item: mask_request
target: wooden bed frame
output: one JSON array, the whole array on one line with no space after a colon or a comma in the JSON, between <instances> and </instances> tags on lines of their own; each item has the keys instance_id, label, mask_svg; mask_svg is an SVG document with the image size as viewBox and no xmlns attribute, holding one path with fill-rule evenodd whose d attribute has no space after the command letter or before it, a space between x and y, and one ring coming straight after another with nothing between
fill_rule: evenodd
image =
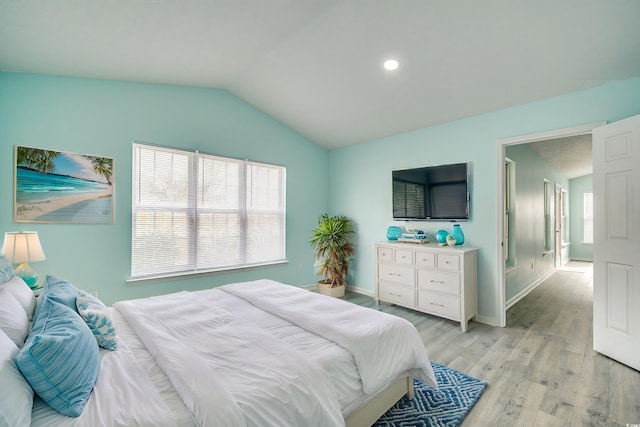
<instances>
[{"instance_id":1,"label":"wooden bed frame","mask_svg":"<svg viewBox=\"0 0 640 427\"><path fill-rule=\"evenodd\" d=\"M389 409L400 399L405 395L410 399L414 399L414 384L412 376L405 376L400 378L383 390L374 396L361 407L345 418L346 427L370 427Z\"/></svg>"}]
</instances>

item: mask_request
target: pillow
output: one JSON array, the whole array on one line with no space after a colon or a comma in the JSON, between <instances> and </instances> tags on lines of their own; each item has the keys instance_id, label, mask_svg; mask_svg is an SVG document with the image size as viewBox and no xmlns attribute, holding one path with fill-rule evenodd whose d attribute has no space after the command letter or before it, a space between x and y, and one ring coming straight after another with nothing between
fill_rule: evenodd
<instances>
[{"instance_id":1,"label":"pillow","mask_svg":"<svg viewBox=\"0 0 640 427\"><path fill-rule=\"evenodd\" d=\"M55 300L48 298L42 302L32 331L16 359L18 367L33 389L47 404L60 413L77 418L82 412L93 389L97 376L100 362L98 346L92 332L76 312Z\"/></svg>"},{"instance_id":2,"label":"pillow","mask_svg":"<svg viewBox=\"0 0 640 427\"><path fill-rule=\"evenodd\" d=\"M116 335L115 328L108 309L98 298L80 289L76 303L78 312L89 327L96 339L99 346L110 350L116 350L117 346L116 341Z\"/></svg>"},{"instance_id":3,"label":"pillow","mask_svg":"<svg viewBox=\"0 0 640 427\"><path fill-rule=\"evenodd\" d=\"M5 289L9 291L21 305L24 309L27 315L28 320L32 320L36 304L36 299L33 291L19 276L15 276L5 283L0 284L0 289Z\"/></svg>"},{"instance_id":4,"label":"pillow","mask_svg":"<svg viewBox=\"0 0 640 427\"><path fill-rule=\"evenodd\" d=\"M16 346L20 347L24 344L29 328L29 322L23 308L13 294L6 289L0 288L0 329L14 342Z\"/></svg>"},{"instance_id":5,"label":"pillow","mask_svg":"<svg viewBox=\"0 0 640 427\"><path fill-rule=\"evenodd\" d=\"M0 256L0 283L4 283L7 282L15 276L15 272L13 267L11 263L7 260L5 256Z\"/></svg>"},{"instance_id":6,"label":"pillow","mask_svg":"<svg viewBox=\"0 0 640 427\"><path fill-rule=\"evenodd\" d=\"M5 426L29 426L31 423L31 416L33 401L33 391L23 376L17 368L15 360L19 350L9 337L0 329L0 384L3 384L0 388L0 425Z\"/></svg>"},{"instance_id":7,"label":"pillow","mask_svg":"<svg viewBox=\"0 0 640 427\"><path fill-rule=\"evenodd\" d=\"M76 304L76 300L78 293L78 289L71 283L66 280L55 277L56 276L46 275L44 288L39 297L40 300L51 299L65 305L70 308L75 312L77 312ZM35 315L36 321L40 311L40 305L37 306Z\"/></svg>"}]
</instances>

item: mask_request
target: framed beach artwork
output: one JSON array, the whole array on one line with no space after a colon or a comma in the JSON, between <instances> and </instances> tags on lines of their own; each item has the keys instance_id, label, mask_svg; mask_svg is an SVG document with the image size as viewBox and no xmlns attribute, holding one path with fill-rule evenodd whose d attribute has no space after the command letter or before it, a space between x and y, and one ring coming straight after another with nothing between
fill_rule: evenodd
<instances>
[{"instance_id":1,"label":"framed beach artwork","mask_svg":"<svg viewBox=\"0 0 640 427\"><path fill-rule=\"evenodd\" d=\"M15 146L15 181L14 218L15 222L60 223L113 223L114 219L115 174L113 158L20 146Z\"/></svg>"}]
</instances>

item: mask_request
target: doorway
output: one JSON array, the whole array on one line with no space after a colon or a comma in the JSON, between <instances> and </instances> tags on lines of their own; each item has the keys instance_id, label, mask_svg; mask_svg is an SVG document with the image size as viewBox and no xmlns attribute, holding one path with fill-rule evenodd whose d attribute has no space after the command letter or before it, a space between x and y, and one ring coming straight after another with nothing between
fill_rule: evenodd
<instances>
[{"instance_id":1,"label":"doorway","mask_svg":"<svg viewBox=\"0 0 640 427\"><path fill-rule=\"evenodd\" d=\"M511 145L529 144L553 139L557 139L582 135L590 135L593 129L605 123L595 123L586 125L568 128L498 140L498 165L505 165L505 148ZM498 294L500 311L499 326L506 327L506 317L507 303L506 298L505 257L504 252L505 248L504 221L504 215L497 215L499 236L497 248L499 264L498 266L499 290ZM562 253L565 249L563 245L563 236L568 230L563 231L562 210L558 213L557 208L562 208L561 200L563 196L562 187L559 191L554 187L556 195L553 200L559 199L554 205L554 231L553 244L556 260L556 267L562 263ZM505 180L505 173L504 168L498 168L497 189L499 208L498 212L503 211ZM564 224L566 229L566 221ZM534 285L529 291L535 287Z\"/></svg>"}]
</instances>

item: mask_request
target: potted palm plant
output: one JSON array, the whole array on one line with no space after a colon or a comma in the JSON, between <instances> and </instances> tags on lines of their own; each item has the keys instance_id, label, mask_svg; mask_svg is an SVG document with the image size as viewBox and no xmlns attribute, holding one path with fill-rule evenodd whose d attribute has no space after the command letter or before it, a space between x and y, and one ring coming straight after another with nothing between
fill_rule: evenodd
<instances>
[{"instance_id":1,"label":"potted palm plant","mask_svg":"<svg viewBox=\"0 0 640 427\"><path fill-rule=\"evenodd\" d=\"M346 278L351 260L355 253L355 245L350 241L355 233L351 219L345 216L331 216L324 214L318 219L318 226L313 230L310 241L314 254L319 266L317 273L325 278L318 282L318 289L320 293L340 298L344 296L346 287Z\"/></svg>"}]
</instances>

